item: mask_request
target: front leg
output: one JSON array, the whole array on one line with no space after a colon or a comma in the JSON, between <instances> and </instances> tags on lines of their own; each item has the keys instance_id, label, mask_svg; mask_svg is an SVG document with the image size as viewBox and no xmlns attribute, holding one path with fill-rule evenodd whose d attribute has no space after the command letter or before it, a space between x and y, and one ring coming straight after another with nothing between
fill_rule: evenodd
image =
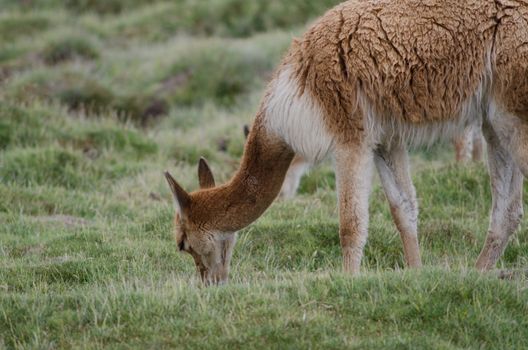
<instances>
[{"instance_id":1,"label":"front leg","mask_svg":"<svg viewBox=\"0 0 528 350\"><path fill-rule=\"evenodd\" d=\"M340 224L340 241L342 249L344 271L354 274L359 273L361 261L368 234L368 224L369 218L368 207L372 178L373 154L371 147L365 143L358 145L340 145L336 147L335 156L335 162Z\"/></svg>"}]
</instances>

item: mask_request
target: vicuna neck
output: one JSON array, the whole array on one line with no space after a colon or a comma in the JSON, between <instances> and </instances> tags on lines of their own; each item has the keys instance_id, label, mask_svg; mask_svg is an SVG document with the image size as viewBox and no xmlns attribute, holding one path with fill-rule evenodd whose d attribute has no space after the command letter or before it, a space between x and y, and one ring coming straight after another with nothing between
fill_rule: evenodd
<instances>
[{"instance_id":1,"label":"vicuna neck","mask_svg":"<svg viewBox=\"0 0 528 350\"><path fill-rule=\"evenodd\" d=\"M264 124L264 111L258 114L247 140L242 160L239 169L233 177L227 184L211 189L197 192L192 194L192 204L191 211L194 220L201 222L213 229L225 232L232 232L242 229L258 219L277 197L294 154L290 147L282 140L268 132Z\"/></svg>"}]
</instances>

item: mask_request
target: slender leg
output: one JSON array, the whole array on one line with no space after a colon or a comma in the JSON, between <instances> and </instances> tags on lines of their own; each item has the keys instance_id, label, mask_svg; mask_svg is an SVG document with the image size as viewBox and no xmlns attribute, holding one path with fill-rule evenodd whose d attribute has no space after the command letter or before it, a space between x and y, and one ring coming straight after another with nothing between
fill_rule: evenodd
<instances>
[{"instance_id":1,"label":"slender leg","mask_svg":"<svg viewBox=\"0 0 528 350\"><path fill-rule=\"evenodd\" d=\"M483 127L484 135L486 139L488 147L488 163L491 183L492 197L492 206L491 215L487 238L484 246L475 266L480 270L488 270L495 267L507 244L510 237L518 227L523 214L522 194L523 176L519 167L515 162L510 151L502 145L508 142L500 142L507 140L507 135L501 136L493 125L485 121Z\"/></svg>"},{"instance_id":2,"label":"slender leg","mask_svg":"<svg viewBox=\"0 0 528 350\"><path fill-rule=\"evenodd\" d=\"M473 130L473 142L472 155L472 159L474 162L478 162L482 161L483 157L484 148L483 137L481 133L480 128Z\"/></svg>"},{"instance_id":3,"label":"slender leg","mask_svg":"<svg viewBox=\"0 0 528 350\"><path fill-rule=\"evenodd\" d=\"M457 163L465 163L471 159L477 162L482 160L483 148L483 142L481 132L481 128L480 124L474 124L467 127L461 135L457 136L454 140L456 159Z\"/></svg>"},{"instance_id":4,"label":"slender leg","mask_svg":"<svg viewBox=\"0 0 528 350\"><path fill-rule=\"evenodd\" d=\"M457 136L454 140L455 150L456 161L459 163L465 163L470 159L472 150L473 142L472 128L467 128L462 134Z\"/></svg>"},{"instance_id":5,"label":"slender leg","mask_svg":"<svg viewBox=\"0 0 528 350\"><path fill-rule=\"evenodd\" d=\"M374 159L387 199L388 199L394 221L400 233L403 244L406 261L409 267L422 267L418 238L417 226L418 212L418 208L415 189L410 175L408 154L405 146L399 145L395 145L389 149L382 147L378 148L375 153Z\"/></svg>"},{"instance_id":6,"label":"slender leg","mask_svg":"<svg viewBox=\"0 0 528 350\"><path fill-rule=\"evenodd\" d=\"M343 265L344 271L355 274L359 273L361 261L368 234L368 222L369 218L368 209L368 203L371 186L373 161L373 150L367 145L341 145L336 148L335 154L337 187L339 207L340 227L340 239L343 257Z\"/></svg>"},{"instance_id":7,"label":"slender leg","mask_svg":"<svg viewBox=\"0 0 528 350\"><path fill-rule=\"evenodd\" d=\"M528 122L524 121L516 116L507 112L501 112L489 117L488 126L482 130L484 133L489 132L485 129L492 129L494 133L494 137L498 139L496 142L500 144L509 154L515 163L520 169L524 176L528 176ZM489 137L485 135L487 143Z\"/></svg>"},{"instance_id":8,"label":"slender leg","mask_svg":"<svg viewBox=\"0 0 528 350\"><path fill-rule=\"evenodd\" d=\"M293 198L296 194L302 177L307 170L310 166L310 163L300 156L296 155L293 160L287 173L281 190L280 195L282 198L289 199Z\"/></svg>"}]
</instances>

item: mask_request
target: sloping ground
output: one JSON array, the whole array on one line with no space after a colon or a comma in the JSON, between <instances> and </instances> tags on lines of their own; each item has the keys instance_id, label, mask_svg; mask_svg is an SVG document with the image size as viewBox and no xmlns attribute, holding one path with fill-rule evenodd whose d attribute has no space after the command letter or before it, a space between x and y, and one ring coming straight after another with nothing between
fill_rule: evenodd
<instances>
[{"instance_id":1,"label":"sloping ground","mask_svg":"<svg viewBox=\"0 0 528 350\"><path fill-rule=\"evenodd\" d=\"M353 278L341 274L334 177L330 161L312 170L302 181L300 195L292 201L278 201L258 222L239 233L229 286L204 288L196 280L191 259L178 253L172 239L172 201L161 172L169 168L188 190L197 187L196 173L199 156L206 155L219 181L224 181L235 171L243 146L242 124L251 122L264 85L291 38L313 14L323 10L315 5L294 22L282 23L276 12L300 11L294 1L290 10L278 8L282 2L274 2L257 16L233 16L233 23L219 15L207 33L179 23L170 28L172 6L185 6L185 1L144 6L140 0L130 9L117 9L122 2L83 1L78 9L52 0L34 3L31 12L17 1L0 0L0 33L5 40L0 45L0 348L335 348L528 348L528 291L523 271L528 267L528 236L524 225L511 242L499 264L511 279L499 279L496 273L478 275L471 268L484 241L491 199L484 165L456 166L449 145L440 145L413 153L414 176L420 203L420 241L426 268L421 271L402 271L404 262L401 244L381 189L376 184L371 199L371 227L361 277ZM230 15L237 1L214 1ZM118 6L109 10L98 7L105 4ZM257 11L248 5L239 11ZM187 15L198 8L192 7L182 12ZM252 28L239 33L232 28ZM299 24L297 29L280 29Z\"/></svg>"},{"instance_id":2,"label":"sloping ground","mask_svg":"<svg viewBox=\"0 0 528 350\"><path fill-rule=\"evenodd\" d=\"M318 273L284 274L276 279L263 277L241 281L227 287L203 289L183 285L176 276L162 281L150 278L104 283L55 295L35 292L2 294L0 304L5 312L14 316L7 320L0 318L0 325L18 338L7 338L7 345L72 348L132 347L143 348L285 348L368 348L381 349L404 348L524 348L528 341L526 314L528 310L526 290L517 284L501 282L497 279L459 271L455 273L429 269L418 273L400 272L371 273L354 279L338 274Z\"/></svg>"}]
</instances>

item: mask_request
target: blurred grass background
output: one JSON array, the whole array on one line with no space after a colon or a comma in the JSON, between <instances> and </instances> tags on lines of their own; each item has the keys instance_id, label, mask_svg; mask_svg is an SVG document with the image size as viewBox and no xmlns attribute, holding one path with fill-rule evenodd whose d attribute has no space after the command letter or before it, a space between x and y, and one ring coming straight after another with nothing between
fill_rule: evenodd
<instances>
[{"instance_id":1,"label":"blurred grass background","mask_svg":"<svg viewBox=\"0 0 528 350\"><path fill-rule=\"evenodd\" d=\"M299 196L291 201L277 201L259 221L241 232L233 260L232 281L228 287L203 289L195 279L192 259L177 253L172 237L170 194L161 173L169 168L188 190L197 189L196 165L200 155L208 159L219 182L227 180L236 168L244 146L243 124L250 123L267 81L294 36L300 35L309 23L340 1L332 0L307 1L185 0L168 1L122 0L0 0L0 348L374 348L527 348L528 296L525 278L502 282L493 275L480 275L470 271L485 238L490 201L488 178L483 164L455 165L450 144L441 144L413 152L413 172L420 203L420 239L426 266L422 271L402 271L404 262L401 244L381 188L376 183L371 200L371 226L361 277L353 278L341 274L334 176L330 160L313 169L302 180ZM514 270L528 266L528 241L524 223L500 261L500 267Z\"/></svg>"}]
</instances>

